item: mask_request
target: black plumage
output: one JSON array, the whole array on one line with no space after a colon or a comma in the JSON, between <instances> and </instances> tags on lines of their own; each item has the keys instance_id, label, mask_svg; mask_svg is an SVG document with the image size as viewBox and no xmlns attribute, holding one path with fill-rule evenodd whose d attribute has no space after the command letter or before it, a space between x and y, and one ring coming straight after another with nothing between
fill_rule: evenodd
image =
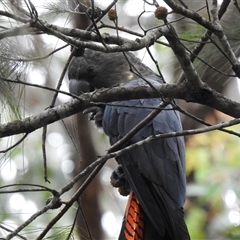
<instances>
[{"instance_id":1,"label":"black plumage","mask_svg":"<svg viewBox=\"0 0 240 240\"><path fill-rule=\"evenodd\" d=\"M172 138L157 139L146 144L135 148L123 155L117 158L118 163L121 164L124 173L130 187L137 199L143 211L144 221L143 234L142 238L138 236L132 238L127 234L132 235L126 229L126 218L123 224L119 239L178 239L181 240L190 239L184 219L183 206L185 199L186 191L185 168L185 149L183 137L174 137ZM131 53L102 53L86 49L83 56L78 57L73 60L69 68L70 92L78 94L96 89L121 85L128 86L150 85L154 86L162 83L162 79ZM153 99L141 99L113 102L109 105L103 108L102 117L100 124L105 132L109 137L111 145L115 143L123 137L155 108L163 101L154 97ZM152 135L178 131L182 130L180 119L178 113L169 105L156 116L156 117L132 137L128 144L136 143Z\"/></svg>"}]
</instances>

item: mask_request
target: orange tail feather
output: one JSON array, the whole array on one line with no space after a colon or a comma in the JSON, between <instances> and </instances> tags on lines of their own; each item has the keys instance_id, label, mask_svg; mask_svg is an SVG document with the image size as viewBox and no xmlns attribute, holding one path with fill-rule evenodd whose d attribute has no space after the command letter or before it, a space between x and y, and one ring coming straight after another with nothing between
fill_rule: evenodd
<instances>
[{"instance_id":1,"label":"orange tail feather","mask_svg":"<svg viewBox=\"0 0 240 240\"><path fill-rule=\"evenodd\" d=\"M132 191L129 196L129 197L126 209L125 218L125 224L124 235L126 240L144 240L144 232L145 228L144 223L144 213L134 193Z\"/></svg>"}]
</instances>

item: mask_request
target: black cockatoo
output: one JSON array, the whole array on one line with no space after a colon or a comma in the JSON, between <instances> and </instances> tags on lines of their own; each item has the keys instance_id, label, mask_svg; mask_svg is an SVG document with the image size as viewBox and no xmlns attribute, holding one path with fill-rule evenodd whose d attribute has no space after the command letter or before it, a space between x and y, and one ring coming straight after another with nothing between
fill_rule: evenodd
<instances>
[{"instance_id":1,"label":"black cockatoo","mask_svg":"<svg viewBox=\"0 0 240 240\"><path fill-rule=\"evenodd\" d=\"M172 138L158 139L133 149L127 153L121 156L116 159L119 165L111 177L112 184L117 187L122 188L124 193L129 192L129 198L119 237L119 239L136 240L156 240L154 239L183 240L190 239L184 219L183 205L185 201L186 189L185 166L185 151L184 140L181 136ZM94 51L89 49L85 49L84 53L80 56L73 59L70 65L68 74L70 82L69 87L71 93L78 95L85 92L93 91L97 89L118 86L158 85L163 83L161 78L131 53L105 53ZM101 126L106 134L109 138L112 145L122 138L154 109L163 101L159 98L130 100L124 101L114 102L98 109L94 116L96 123ZM156 117L133 136L127 144L133 144L145 139L150 136L158 134L178 131L182 130L180 119L178 113L172 109L170 104L165 109L160 112Z\"/></svg>"}]
</instances>

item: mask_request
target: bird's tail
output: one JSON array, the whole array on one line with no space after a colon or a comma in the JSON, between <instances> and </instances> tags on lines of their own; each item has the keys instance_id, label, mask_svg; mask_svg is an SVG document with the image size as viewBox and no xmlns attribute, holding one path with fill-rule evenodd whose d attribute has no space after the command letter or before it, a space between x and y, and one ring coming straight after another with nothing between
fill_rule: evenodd
<instances>
[{"instance_id":1,"label":"bird's tail","mask_svg":"<svg viewBox=\"0 0 240 240\"><path fill-rule=\"evenodd\" d=\"M172 239L166 231L164 235L165 236L160 236L158 232L154 227L141 206L135 194L134 194L132 190L129 195L129 196L126 208L121 230L118 240L151 240L155 239L160 240L167 240ZM184 237L183 239L190 239L185 237ZM178 237L175 239L179 239ZM179 238L182 240L181 237Z\"/></svg>"},{"instance_id":2,"label":"bird's tail","mask_svg":"<svg viewBox=\"0 0 240 240\"><path fill-rule=\"evenodd\" d=\"M131 191L129 195L128 202L126 208L125 215L122 226L121 232L119 238L119 240L144 240L145 230L144 215L145 215L142 208L139 203L135 194Z\"/></svg>"}]
</instances>

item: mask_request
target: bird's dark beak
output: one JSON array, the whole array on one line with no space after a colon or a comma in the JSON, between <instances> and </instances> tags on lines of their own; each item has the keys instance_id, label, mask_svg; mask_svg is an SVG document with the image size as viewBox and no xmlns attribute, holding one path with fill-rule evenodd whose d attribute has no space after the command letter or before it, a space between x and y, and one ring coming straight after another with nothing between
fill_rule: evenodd
<instances>
[{"instance_id":1,"label":"bird's dark beak","mask_svg":"<svg viewBox=\"0 0 240 240\"><path fill-rule=\"evenodd\" d=\"M72 94L74 94L78 96L82 94L83 93L85 93L91 91L91 87L89 83L87 81L74 79L70 79L69 82L69 92Z\"/></svg>"}]
</instances>

